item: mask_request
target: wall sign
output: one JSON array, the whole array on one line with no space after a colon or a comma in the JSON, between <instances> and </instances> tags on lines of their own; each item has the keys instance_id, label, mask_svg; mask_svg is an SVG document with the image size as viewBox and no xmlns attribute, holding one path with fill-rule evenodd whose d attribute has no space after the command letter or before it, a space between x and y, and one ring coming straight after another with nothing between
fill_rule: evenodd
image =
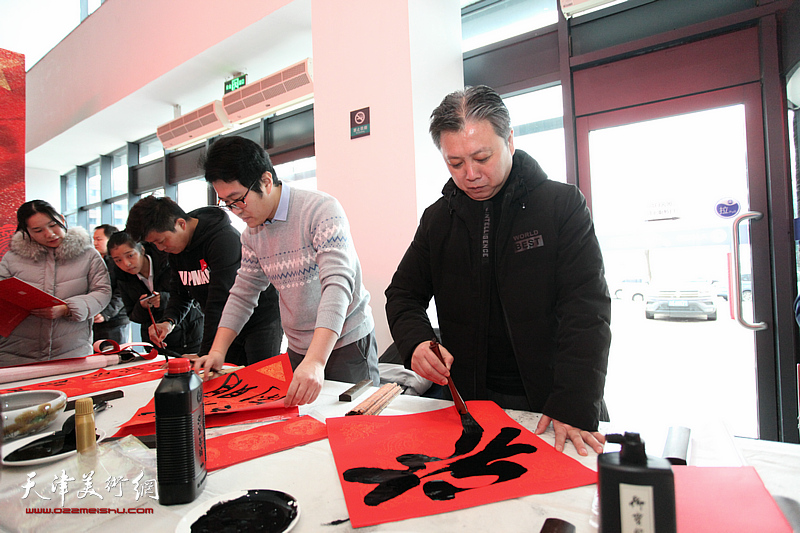
<instances>
[{"instance_id":1,"label":"wall sign","mask_svg":"<svg viewBox=\"0 0 800 533\"><path fill-rule=\"evenodd\" d=\"M737 215L741 211L741 207L738 201L734 199L730 198L724 198L719 200L715 206L715 210L716 214L722 218L731 218Z\"/></svg>"},{"instance_id":2,"label":"wall sign","mask_svg":"<svg viewBox=\"0 0 800 533\"><path fill-rule=\"evenodd\" d=\"M370 134L370 112L369 107L368 107L350 112L350 129L351 139L367 136Z\"/></svg>"},{"instance_id":3,"label":"wall sign","mask_svg":"<svg viewBox=\"0 0 800 533\"><path fill-rule=\"evenodd\" d=\"M242 87L246 84L246 74L242 74L235 77L230 80L226 81L224 85L224 94L234 91Z\"/></svg>"}]
</instances>

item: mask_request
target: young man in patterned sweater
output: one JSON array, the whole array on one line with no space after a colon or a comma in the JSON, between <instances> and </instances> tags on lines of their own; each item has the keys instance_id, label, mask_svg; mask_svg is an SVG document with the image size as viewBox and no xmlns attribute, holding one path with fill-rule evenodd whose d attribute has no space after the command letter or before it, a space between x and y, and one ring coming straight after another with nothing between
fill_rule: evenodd
<instances>
[{"instance_id":1,"label":"young man in patterned sweater","mask_svg":"<svg viewBox=\"0 0 800 533\"><path fill-rule=\"evenodd\" d=\"M231 341L251 314L260 293L272 284L278 291L282 324L288 340L288 353L295 372L285 400L287 405L299 405L313 402L319 394L325 379L356 383L369 377L377 386L379 378L373 316L369 302L370 297L362 282L362 273L344 210L336 199L325 193L292 188L278 179L268 155L259 144L241 137L222 137L210 146L204 162L205 178L214 188L219 198L219 205L227 207L248 225L242 236L242 262L219 323L219 328L209 353L195 362L195 370L220 369Z\"/></svg>"}]
</instances>

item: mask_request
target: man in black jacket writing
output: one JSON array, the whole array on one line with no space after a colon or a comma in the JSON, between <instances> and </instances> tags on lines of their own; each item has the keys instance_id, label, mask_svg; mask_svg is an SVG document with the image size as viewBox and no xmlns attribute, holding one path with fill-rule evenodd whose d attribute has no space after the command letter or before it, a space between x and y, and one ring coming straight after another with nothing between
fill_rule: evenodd
<instances>
[{"instance_id":1,"label":"man in black jacket writing","mask_svg":"<svg viewBox=\"0 0 800 533\"><path fill-rule=\"evenodd\" d=\"M407 367L435 383L445 384L449 375L465 399L489 399L506 408L543 412L536 434L543 433L552 421L559 451L569 438L581 455L587 455L586 444L601 453L604 437L597 432L599 420L608 420L603 395L610 342L610 298L605 280L602 257L587 204L578 188L549 180L534 158L515 148L509 113L497 92L482 85L447 95L431 116L430 131L451 175L441 198L425 210L413 240L386 291L386 311L392 334ZM445 364L428 347L435 335L426 311L431 298L435 299Z\"/></svg>"}]
</instances>

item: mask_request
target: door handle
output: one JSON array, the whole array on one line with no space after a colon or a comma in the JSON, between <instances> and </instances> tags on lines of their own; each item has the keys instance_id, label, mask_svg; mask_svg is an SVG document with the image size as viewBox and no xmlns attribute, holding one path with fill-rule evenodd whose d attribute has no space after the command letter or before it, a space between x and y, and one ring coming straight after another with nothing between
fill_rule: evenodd
<instances>
[{"instance_id":1,"label":"door handle","mask_svg":"<svg viewBox=\"0 0 800 533\"><path fill-rule=\"evenodd\" d=\"M762 213L756 212L745 212L737 217L733 222L732 236L733 248L733 274L735 298L733 300L735 303L735 313L737 321L745 328L754 331L759 331L767 329L767 324L763 322L750 323L742 316L742 300L740 270L740 254L739 227L742 222L746 220L758 220L763 217Z\"/></svg>"}]
</instances>

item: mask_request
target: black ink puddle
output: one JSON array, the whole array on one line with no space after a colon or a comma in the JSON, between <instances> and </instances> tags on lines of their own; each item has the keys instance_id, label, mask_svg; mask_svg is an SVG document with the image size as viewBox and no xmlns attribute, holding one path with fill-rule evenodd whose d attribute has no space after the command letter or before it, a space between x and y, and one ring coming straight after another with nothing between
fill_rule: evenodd
<instances>
[{"instance_id":1,"label":"black ink puddle","mask_svg":"<svg viewBox=\"0 0 800 533\"><path fill-rule=\"evenodd\" d=\"M281 492L270 490L249 490L247 494L233 500L218 503L212 506L205 514L192 524L191 529L192 533L248 533L252 532L279 533L286 531L298 516L297 502L290 496Z\"/></svg>"}]
</instances>

